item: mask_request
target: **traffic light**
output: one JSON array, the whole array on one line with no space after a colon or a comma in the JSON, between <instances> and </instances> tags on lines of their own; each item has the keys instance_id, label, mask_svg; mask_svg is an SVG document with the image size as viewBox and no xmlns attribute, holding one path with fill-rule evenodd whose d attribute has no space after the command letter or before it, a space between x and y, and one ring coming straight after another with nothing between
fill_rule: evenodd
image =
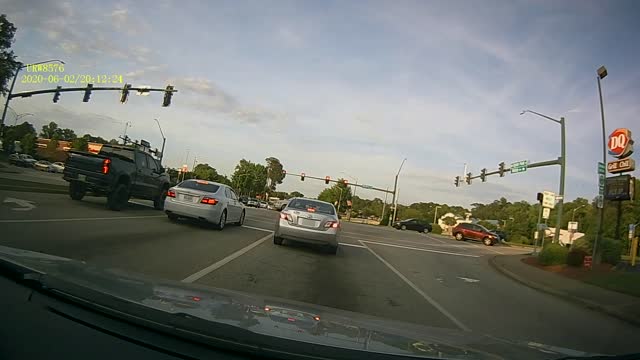
<instances>
[{"instance_id":1,"label":"traffic light","mask_svg":"<svg viewBox=\"0 0 640 360\"><path fill-rule=\"evenodd\" d=\"M472 174L470 171L468 174L467 172L466 179L466 183L469 185L471 185L471 180Z\"/></svg>"},{"instance_id":2,"label":"traffic light","mask_svg":"<svg viewBox=\"0 0 640 360\"><path fill-rule=\"evenodd\" d=\"M505 163L503 162L502 161L499 165L499 173L500 177L504 177L505 169Z\"/></svg>"},{"instance_id":3,"label":"traffic light","mask_svg":"<svg viewBox=\"0 0 640 360\"><path fill-rule=\"evenodd\" d=\"M481 172L480 177L482 182L486 182L486 175L487 169L485 168L481 170Z\"/></svg>"},{"instance_id":4,"label":"traffic light","mask_svg":"<svg viewBox=\"0 0 640 360\"><path fill-rule=\"evenodd\" d=\"M301 173L301 181L304 181L305 177L305 173Z\"/></svg>"},{"instance_id":5,"label":"traffic light","mask_svg":"<svg viewBox=\"0 0 640 360\"><path fill-rule=\"evenodd\" d=\"M454 185L457 187L461 186L460 185L460 176L456 176L454 181Z\"/></svg>"},{"instance_id":6,"label":"traffic light","mask_svg":"<svg viewBox=\"0 0 640 360\"><path fill-rule=\"evenodd\" d=\"M537 194L537 201L541 204L543 202L544 194L539 192Z\"/></svg>"},{"instance_id":7,"label":"traffic light","mask_svg":"<svg viewBox=\"0 0 640 360\"><path fill-rule=\"evenodd\" d=\"M171 104L171 100L173 93L174 86L168 85L166 88L164 96L163 104L162 105L163 107L167 107Z\"/></svg>"},{"instance_id":8,"label":"traffic light","mask_svg":"<svg viewBox=\"0 0 640 360\"><path fill-rule=\"evenodd\" d=\"M87 83L87 88L86 88L83 99L83 102L88 102L90 99L91 93L92 87L93 89L93 84L89 83L88 85Z\"/></svg>"},{"instance_id":9,"label":"traffic light","mask_svg":"<svg viewBox=\"0 0 640 360\"><path fill-rule=\"evenodd\" d=\"M130 84L125 84L122 91L121 96L120 102L124 104L127 101L129 93L129 89L133 86Z\"/></svg>"},{"instance_id":10,"label":"traffic light","mask_svg":"<svg viewBox=\"0 0 640 360\"><path fill-rule=\"evenodd\" d=\"M325 179L325 184L329 184L330 180L330 176L326 176Z\"/></svg>"},{"instance_id":11,"label":"traffic light","mask_svg":"<svg viewBox=\"0 0 640 360\"><path fill-rule=\"evenodd\" d=\"M62 86L57 86L56 88L56 92L54 93L53 102L56 103L59 101L60 97L60 91L62 88Z\"/></svg>"},{"instance_id":12,"label":"traffic light","mask_svg":"<svg viewBox=\"0 0 640 360\"><path fill-rule=\"evenodd\" d=\"M287 175L286 170L282 169L284 170L282 170L283 178L286 177L286 173Z\"/></svg>"},{"instance_id":13,"label":"traffic light","mask_svg":"<svg viewBox=\"0 0 640 360\"><path fill-rule=\"evenodd\" d=\"M349 186L347 185L349 184L347 179L343 179L343 182L345 186Z\"/></svg>"}]
</instances>

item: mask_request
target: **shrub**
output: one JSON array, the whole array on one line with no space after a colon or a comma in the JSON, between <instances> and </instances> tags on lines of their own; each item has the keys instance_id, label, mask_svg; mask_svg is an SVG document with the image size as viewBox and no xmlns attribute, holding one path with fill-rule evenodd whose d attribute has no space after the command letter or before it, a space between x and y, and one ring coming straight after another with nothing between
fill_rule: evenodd
<instances>
[{"instance_id":1,"label":"shrub","mask_svg":"<svg viewBox=\"0 0 640 360\"><path fill-rule=\"evenodd\" d=\"M567 260L568 249L562 245L550 243L544 246L538 257L539 263L546 266L549 265L554 265L565 264Z\"/></svg>"},{"instance_id":2,"label":"shrub","mask_svg":"<svg viewBox=\"0 0 640 360\"><path fill-rule=\"evenodd\" d=\"M603 263L607 263L612 265L616 265L620 261L622 252L622 242L618 240L609 239L605 238L598 246L600 248L599 252L601 253L601 259Z\"/></svg>"},{"instance_id":3,"label":"shrub","mask_svg":"<svg viewBox=\"0 0 640 360\"><path fill-rule=\"evenodd\" d=\"M567 265L577 267L581 267L583 264L584 258L587 254L587 252L581 249L572 248L568 253L566 263L567 261Z\"/></svg>"},{"instance_id":4,"label":"shrub","mask_svg":"<svg viewBox=\"0 0 640 360\"><path fill-rule=\"evenodd\" d=\"M442 234L442 228L437 224L432 224L432 231L430 231L434 234Z\"/></svg>"},{"instance_id":5,"label":"shrub","mask_svg":"<svg viewBox=\"0 0 640 360\"><path fill-rule=\"evenodd\" d=\"M508 237L508 242L518 243L527 244L531 244L532 242L532 240L520 234L514 234Z\"/></svg>"}]
</instances>

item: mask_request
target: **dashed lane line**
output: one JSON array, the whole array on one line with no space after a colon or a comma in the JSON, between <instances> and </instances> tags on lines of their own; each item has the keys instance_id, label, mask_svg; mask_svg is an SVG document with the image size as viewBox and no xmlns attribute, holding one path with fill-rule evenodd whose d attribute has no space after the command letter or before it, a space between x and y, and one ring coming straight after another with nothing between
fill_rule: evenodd
<instances>
[{"instance_id":1,"label":"dashed lane line","mask_svg":"<svg viewBox=\"0 0 640 360\"><path fill-rule=\"evenodd\" d=\"M26 219L4 220L0 220L0 223L36 223L59 222L63 222L86 221L94 221L117 220L142 219L146 219L166 217L166 215L154 215L150 216L126 216L104 217L82 218L71 218L49 219Z\"/></svg>"},{"instance_id":2,"label":"dashed lane line","mask_svg":"<svg viewBox=\"0 0 640 360\"><path fill-rule=\"evenodd\" d=\"M406 249L413 250L428 252L444 254L456 256L469 257L478 258L482 256L478 255L475 255L459 253L450 252L437 250L428 249L413 247L384 243L365 240L358 240L362 243L366 243L379 245L393 247Z\"/></svg>"}]
</instances>

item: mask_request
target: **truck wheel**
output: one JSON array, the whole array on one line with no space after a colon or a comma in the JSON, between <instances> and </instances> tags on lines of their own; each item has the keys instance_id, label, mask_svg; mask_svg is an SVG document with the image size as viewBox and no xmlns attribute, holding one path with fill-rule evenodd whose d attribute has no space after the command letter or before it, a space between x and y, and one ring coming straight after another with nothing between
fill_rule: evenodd
<instances>
[{"instance_id":1,"label":"truck wheel","mask_svg":"<svg viewBox=\"0 0 640 360\"><path fill-rule=\"evenodd\" d=\"M163 188L160 194L155 198L154 199L154 209L157 210L162 210L164 209L164 205L167 194L168 188L164 187Z\"/></svg>"},{"instance_id":2,"label":"truck wheel","mask_svg":"<svg viewBox=\"0 0 640 360\"><path fill-rule=\"evenodd\" d=\"M82 200L86 193L86 191L85 186L81 183L76 181L72 181L69 185L69 194L71 198L72 199L78 201Z\"/></svg>"},{"instance_id":3,"label":"truck wheel","mask_svg":"<svg viewBox=\"0 0 640 360\"><path fill-rule=\"evenodd\" d=\"M108 194L107 205L109 209L115 211L119 211L125 208L129 194L128 188L126 184L119 184Z\"/></svg>"}]
</instances>

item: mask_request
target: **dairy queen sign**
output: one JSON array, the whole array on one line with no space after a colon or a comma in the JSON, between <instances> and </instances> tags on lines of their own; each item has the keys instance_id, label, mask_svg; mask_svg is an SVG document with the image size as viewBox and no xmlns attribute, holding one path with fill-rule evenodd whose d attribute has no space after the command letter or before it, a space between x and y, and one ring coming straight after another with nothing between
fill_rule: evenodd
<instances>
[{"instance_id":1,"label":"dairy queen sign","mask_svg":"<svg viewBox=\"0 0 640 360\"><path fill-rule=\"evenodd\" d=\"M609 135L608 146L608 153L618 159L607 163L607 169L609 173L617 173L635 171L635 161L630 156L633 152L633 142L630 130L625 128L618 128Z\"/></svg>"}]
</instances>

